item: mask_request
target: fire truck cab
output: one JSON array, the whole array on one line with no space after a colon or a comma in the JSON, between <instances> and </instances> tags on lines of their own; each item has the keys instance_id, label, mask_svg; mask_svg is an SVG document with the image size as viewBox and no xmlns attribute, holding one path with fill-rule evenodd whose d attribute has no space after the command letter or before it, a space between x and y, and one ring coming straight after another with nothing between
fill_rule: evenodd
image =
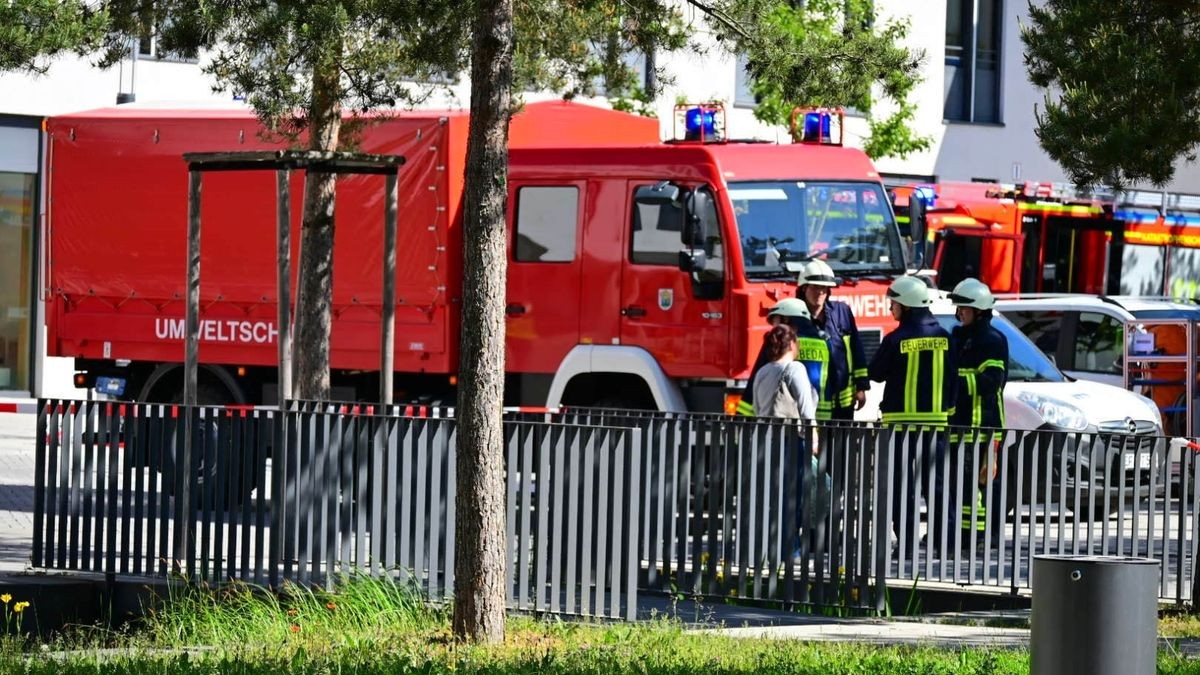
<instances>
[{"instance_id":1,"label":"fire truck cab","mask_svg":"<svg viewBox=\"0 0 1200 675\"><path fill-rule=\"evenodd\" d=\"M1026 183L1020 186L980 183L944 183L902 186L893 190L896 208L914 213L924 222L910 223L906 216L900 223L925 232L915 254L936 271L939 287L950 288L966 277L977 277L989 284L995 292L1118 293L1123 247L1123 224L1114 218L1111 203L1071 196L1065 190L1048 183ZM912 210L914 195L919 204Z\"/></svg>"},{"instance_id":2,"label":"fire truck cab","mask_svg":"<svg viewBox=\"0 0 1200 675\"><path fill-rule=\"evenodd\" d=\"M853 303L871 352L889 318L882 297L892 276L905 272L905 255L891 207L876 170L862 152L826 142L779 144L727 141L712 132L708 109L691 108L687 139L650 146L524 149L510 153L510 250L507 299L508 327L507 358L522 404L619 406L680 410L730 411L759 351L769 308L780 299L794 295L798 265L812 256L823 256L845 283L837 294Z\"/></svg>"}]
</instances>

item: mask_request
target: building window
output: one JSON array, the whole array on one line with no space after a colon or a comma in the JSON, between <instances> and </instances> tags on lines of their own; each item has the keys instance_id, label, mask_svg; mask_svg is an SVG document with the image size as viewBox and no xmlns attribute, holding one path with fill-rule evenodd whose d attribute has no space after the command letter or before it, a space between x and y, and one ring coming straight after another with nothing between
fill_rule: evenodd
<instances>
[{"instance_id":1,"label":"building window","mask_svg":"<svg viewBox=\"0 0 1200 675\"><path fill-rule=\"evenodd\" d=\"M30 390L29 363L31 307L31 285L34 277L32 269L32 252L36 174L0 172L0 390Z\"/></svg>"},{"instance_id":2,"label":"building window","mask_svg":"<svg viewBox=\"0 0 1200 675\"><path fill-rule=\"evenodd\" d=\"M514 259L518 262L569 262L574 260L576 249L576 236L578 228L578 213L579 189L573 186L565 187L523 187L518 190L515 234Z\"/></svg>"},{"instance_id":3,"label":"building window","mask_svg":"<svg viewBox=\"0 0 1200 675\"><path fill-rule=\"evenodd\" d=\"M738 54L735 61L735 88L734 105L737 107L753 108L757 106L757 101L752 90L752 79L747 70L747 58L745 54Z\"/></svg>"},{"instance_id":4,"label":"building window","mask_svg":"<svg viewBox=\"0 0 1200 675\"><path fill-rule=\"evenodd\" d=\"M653 71L653 55L639 50L623 51L620 57L621 64L631 72L632 83L645 91L651 91L655 84L655 75ZM598 96L609 96L609 88L606 79L602 74L594 78L593 87ZM604 60L604 50L598 47L594 50L598 59Z\"/></svg>"},{"instance_id":5,"label":"building window","mask_svg":"<svg viewBox=\"0 0 1200 675\"><path fill-rule=\"evenodd\" d=\"M198 61L198 54L194 49L184 53L168 53L159 46L159 35L162 26L145 27L138 39L138 50L139 58L152 59L171 62L194 63ZM169 22L171 18L164 19Z\"/></svg>"},{"instance_id":6,"label":"building window","mask_svg":"<svg viewBox=\"0 0 1200 675\"><path fill-rule=\"evenodd\" d=\"M945 95L944 118L948 120L984 123L1000 123L1000 88L1001 36L1003 0L947 0L945 62Z\"/></svg>"}]
</instances>

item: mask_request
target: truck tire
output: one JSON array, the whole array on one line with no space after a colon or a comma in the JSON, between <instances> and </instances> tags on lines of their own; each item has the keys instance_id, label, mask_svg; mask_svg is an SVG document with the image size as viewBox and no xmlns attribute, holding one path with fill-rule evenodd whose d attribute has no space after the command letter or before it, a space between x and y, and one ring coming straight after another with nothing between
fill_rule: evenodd
<instances>
[{"instance_id":1,"label":"truck tire","mask_svg":"<svg viewBox=\"0 0 1200 675\"><path fill-rule=\"evenodd\" d=\"M221 494L214 494L212 506L218 511L223 511L240 505L250 498L256 486L254 481L239 480L233 490L225 490L226 486L217 483L218 478L216 466L205 462L203 454L195 455L205 452L205 443L213 442L214 450L219 428L217 422L211 418L204 421L197 430L192 450L198 462L197 471L194 476L190 470L184 480L192 486L191 504L200 505L204 497L206 485L216 485ZM197 386L197 400L200 405L227 405L234 402L233 394L217 381L203 376ZM176 494L176 455L183 450L173 443L162 452L161 469L165 490L172 495ZM181 403L184 396L181 389L171 395L169 403ZM254 467L256 477L263 475L262 467ZM240 458L232 458L238 466L244 466Z\"/></svg>"}]
</instances>

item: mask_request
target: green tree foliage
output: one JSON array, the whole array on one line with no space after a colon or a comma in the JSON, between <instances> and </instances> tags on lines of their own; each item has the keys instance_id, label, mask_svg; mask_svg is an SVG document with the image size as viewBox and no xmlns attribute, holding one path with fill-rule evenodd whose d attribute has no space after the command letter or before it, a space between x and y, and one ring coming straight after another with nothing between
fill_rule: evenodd
<instances>
[{"instance_id":1,"label":"green tree foliage","mask_svg":"<svg viewBox=\"0 0 1200 675\"><path fill-rule=\"evenodd\" d=\"M104 8L85 0L4 0L0 5L0 72L11 71L44 72L53 57L70 52L84 54L94 51L103 41L108 25L108 15Z\"/></svg>"},{"instance_id":2,"label":"green tree foliage","mask_svg":"<svg viewBox=\"0 0 1200 675\"><path fill-rule=\"evenodd\" d=\"M868 115L870 132L863 149L872 157L901 156L930 148L931 138L915 134L910 126L916 110L908 97L920 80L919 71L924 55L903 46L908 24L895 20L877 26L872 0L720 0L710 9L716 34L734 51L745 55L747 72L753 79L752 89L758 103L754 115L763 122L788 125L794 106L803 105L853 108Z\"/></svg>"},{"instance_id":3,"label":"green tree foliage","mask_svg":"<svg viewBox=\"0 0 1200 675\"><path fill-rule=\"evenodd\" d=\"M1042 6L1029 6L1029 25L1023 27L1022 38L1026 48L1025 63L1031 82L1046 90L1042 110L1037 113L1037 136L1042 146L1080 186L1107 185L1117 187L1146 182L1161 186L1171 181L1178 159L1194 160L1200 139L1200 3L1195 0L1124 0L1120 2L1099 3L1086 0L1049 0Z\"/></svg>"}]
</instances>

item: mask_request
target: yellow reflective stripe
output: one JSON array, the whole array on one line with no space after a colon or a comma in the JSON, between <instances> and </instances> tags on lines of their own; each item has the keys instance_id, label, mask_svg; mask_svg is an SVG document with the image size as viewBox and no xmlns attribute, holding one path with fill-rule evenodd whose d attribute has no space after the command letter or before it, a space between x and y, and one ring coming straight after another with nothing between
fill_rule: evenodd
<instances>
[{"instance_id":1,"label":"yellow reflective stripe","mask_svg":"<svg viewBox=\"0 0 1200 675\"><path fill-rule=\"evenodd\" d=\"M919 371L919 352L909 352L907 355L907 368L905 384L905 390L904 413L914 412L917 408L916 400L917 394L916 384Z\"/></svg>"},{"instance_id":2,"label":"yellow reflective stripe","mask_svg":"<svg viewBox=\"0 0 1200 675\"><path fill-rule=\"evenodd\" d=\"M755 416L755 410L753 405L742 398L738 403L736 407L736 414L746 416Z\"/></svg>"},{"instance_id":3,"label":"yellow reflective stripe","mask_svg":"<svg viewBox=\"0 0 1200 675\"><path fill-rule=\"evenodd\" d=\"M943 410L943 383L944 361L944 350L935 350L932 355L932 387L931 408L938 411Z\"/></svg>"},{"instance_id":4,"label":"yellow reflective stripe","mask_svg":"<svg viewBox=\"0 0 1200 675\"><path fill-rule=\"evenodd\" d=\"M818 407L827 398L826 389L830 357L828 345L823 339L817 338L802 337L797 339L797 360L819 362L822 367L819 381L818 400Z\"/></svg>"},{"instance_id":5,"label":"yellow reflective stripe","mask_svg":"<svg viewBox=\"0 0 1200 675\"><path fill-rule=\"evenodd\" d=\"M903 422L926 422L942 426L946 423L948 417L946 413L894 412L890 413L884 412L882 418L884 423Z\"/></svg>"},{"instance_id":6,"label":"yellow reflective stripe","mask_svg":"<svg viewBox=\"0 0 1200 675\"><path fill-rule=\"evenodd\" d=\"M859 379L868 377L868 370L865 368L860 368L853 370L852 377L856 379Z\"/></svg>"},{"instance_id":7,"label":"yellow reflective stripe","mask_svg":"<svg viewBox=\"0 0 1200 675\"><path fill-rule=\"evenodd\" d=\"M996 368L1005 369L1006 365L1004 361L998 359L984 360L976 369L976 371L981 373L988 368Z\"/></svg>"},{"instance_id":8,"label":"yellow reflective stripe","mask_svg":"<svg viewBox=\"0 0 1200 675\"><path fill-rule=\"evenodd\" d=\"M1018 204L1018 211L1033 211L1046 212L1065 213L1082 216L1099 214L1103 210L1099 207L1073 205L1069 206L1067 205L1047 203L1036 203L1032 204Z\"/></svg>"},{"instance_id":9,"label":"yellow reflective stripe","mask_svg":"<svg viewBox=\"0 0 1200 675\"><path fill-rule=\"evenodd\" d=\"M945 215L940 218L943 225L980 225L980 223L975 219L969 216L963 216Z\"/></svg>"}]
</instances>

